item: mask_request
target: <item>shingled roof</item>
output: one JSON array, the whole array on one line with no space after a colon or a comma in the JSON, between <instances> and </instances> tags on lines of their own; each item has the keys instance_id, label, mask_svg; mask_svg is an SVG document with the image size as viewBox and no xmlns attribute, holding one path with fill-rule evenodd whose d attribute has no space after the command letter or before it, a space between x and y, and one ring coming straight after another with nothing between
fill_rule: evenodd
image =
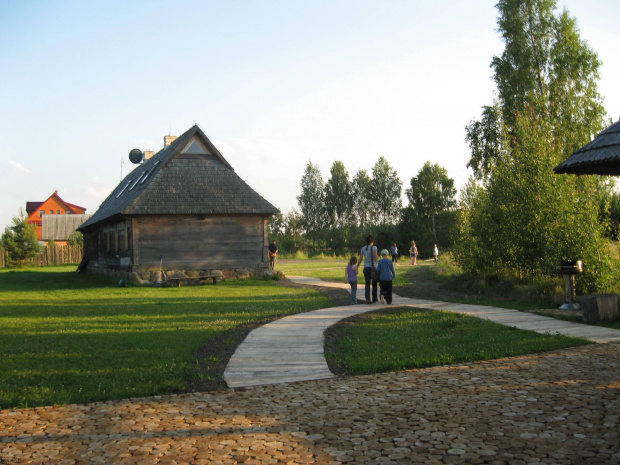
<instances>
[{"instance_id":1,"label":"shingled roof","mask_svg":"<svg viewBox=\"0 0 620 465\"><path fill-rule=\"evenodd\" d=\"M195 125L178 138L170 145L164 148L125 177L88 221L86 221L78 230L86 229L96 224L118 216L155 215L241 215L246 214L271 215L280 211L255 191L235 173L231 166L213 145L199 127Z\"/></svg>"},{"instance_id":2,"label":"shingled roof","mask_svg":"<svg viewBox=\"0 0 620 465\"><path fill-rule=\"evenodd\" d=\"M589 174L610 175L620 175L620 120L604 130L594 139L583 147L576 151L571 156L554 168L555 173Z\"/></svg>"}]
</instances>

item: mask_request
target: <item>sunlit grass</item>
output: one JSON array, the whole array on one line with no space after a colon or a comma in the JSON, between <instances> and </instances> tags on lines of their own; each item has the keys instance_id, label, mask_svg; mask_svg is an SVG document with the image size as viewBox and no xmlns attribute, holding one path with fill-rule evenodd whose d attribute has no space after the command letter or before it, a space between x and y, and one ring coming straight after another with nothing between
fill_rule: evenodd
<instances>
[{"instance_id":1,"label":"sunlit grass","mask_svg":"<svg viewBox=\"0 0 620 465\"><path fill-rule=\"evenodd\" d=\"M313 277L331 281L343 282L345 270L350 257L344 257L342 258L326 258L318 260L296 260L286 259L278 260L276 269L283 272L287 276L300 276ZM406 277L407 272L411 267L395 267L396 277L392 285L410 284ZM358 281L364 282L363 272L363 268L361 265L359 269ZM355 256L359 257L359 254Z\"/></svg>"},{"instance_id":2,"label":"sunlit grass","mask_svg":"<svg viewBox=\"0 0 620 465\"><path fill-rule=\"evenodd\" d=\"M330 301L319 292L287 288L265 280L240 281L213 285L158 288L130 287L117 287L115 281L97 276L74 273L75 267L54 267L0 272L0 408L76 403L153 395L185 391L196 362L194 353L205 342L227 330L242 324L330 306Z\"/></svg>"},{"instance_id":3,"label":"sunlit grass","mask_svg":"<svg viewBox=\"0 0 620 465\"><path fill-rule=\"evenodd\" d=\"M447 312L403 307L361 315L345 320L344 324L331 327L327 331L326 358L341 371L350 374L364 374L472 362L535 353L588 344L588 340L553 334L542 334L532 331L517 329L470 316Z\"/></svg>"}]
</instances>

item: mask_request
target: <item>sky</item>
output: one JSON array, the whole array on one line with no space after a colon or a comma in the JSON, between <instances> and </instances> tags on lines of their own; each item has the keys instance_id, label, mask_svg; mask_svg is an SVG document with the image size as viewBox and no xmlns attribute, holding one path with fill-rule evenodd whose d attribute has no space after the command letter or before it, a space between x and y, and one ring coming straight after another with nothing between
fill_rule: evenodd
<instances>
[{"instance_id":1,"label":"sky","mask_svg":"<svg viewBox=\"0 0 620 465\"><path fill-rule=\"evenodd\" d=\"M481 114L481 107L493 103L492 56L501 54L504 46L497 32L496 0L298 0L228 1L169 0L1 0L0 5L0 217L0 231L11 224L11 220L28 201L44 201L56 191L63 200L86 208L91 215L127 173L136 167L127 160L131 149L160 151L165 134L180 135L197 123L240 177L284 213L296 208L300 182L308 161L318 165L326 182L333 162L342 161L351 178L361 169L369 171L383 155L407 188L427 160L445 168L459 190L472 173L466 166L470 156L464 127ZM616 122L620 117L620 27L620 3L616 0L557 0L577 21L581 36L601 58L599 90L608 114Z\"/></svg>"}]
</instances>

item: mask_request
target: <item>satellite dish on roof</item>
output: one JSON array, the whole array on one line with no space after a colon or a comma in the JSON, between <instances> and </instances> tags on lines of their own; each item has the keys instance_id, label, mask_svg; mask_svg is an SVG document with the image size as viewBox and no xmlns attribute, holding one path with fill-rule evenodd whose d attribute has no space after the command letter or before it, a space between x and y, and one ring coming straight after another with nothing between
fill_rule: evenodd
<instances>
[{"instance_id":1,"label":"satellite dish on roof","mask_svg":"<svg viewBox=\"0 0 620 465\"><path fill-rule=\"evenodd\" d=\"M137 149L132 149L129 154L129 158L132 163L137 164L141 163L143 158L143 154L140 150L136 148Z\"/></svg>"}]
</instances>

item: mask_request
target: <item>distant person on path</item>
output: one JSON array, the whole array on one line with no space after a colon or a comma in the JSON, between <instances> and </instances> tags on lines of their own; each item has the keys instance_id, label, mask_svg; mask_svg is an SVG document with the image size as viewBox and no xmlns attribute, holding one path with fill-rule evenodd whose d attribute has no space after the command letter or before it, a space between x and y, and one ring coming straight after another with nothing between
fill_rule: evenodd
<instances>
[{"instance_id":1,"label":"distant person on path","mask_svg":"<svg viewBox=\"0 0 620 465\"><path fill-rule=\"evenodd\" d=\"M378 302L377 295L377 280L372 280L371 273L371 269L376 268L377 260L377 248L374 244L374 238L371 234L366 237L367 245L361 249L361 253L357 265L358 269L362 261L364 262L363 273L365 280L365 298L367 304L371 304L371 284L372 286L372 303Z\"/></svg>"},{"instance_id":2,"label":"distant person on path","mask_svg":"<svg viewBox=\"0 0 620 465\"><path fill-rule=\"evenodd\" d=\"M269 266L270 269L273 270L275 269L276 259L277 259L278 247L276 243L276 242L275 238L269 246L268 245L270 263Z\"/></svg>"},{"instance_id":3,"label":"distant person on path","mask_svg":"<svg viewBox=\"0 0 620 465\"><path fill-rule=\"evenodd\" d=\"M397 244L395 243L392 244L391 250L392 262L395 263L395 266L398 266L398 251Z\"/></svg>"},{"instance_id":4,"label":"distant person on path","mask_svg":"<svg viewBox=\"0 0 620 465\"><path fill-rule=\"evenodd\" d=\"M438 261L439 250L438 252L438 246L439 245L435 244L433 254L435 263L436 262Z\"/></svg>"},{"instance_id":5,"label":"distant person on path","mask_svg":"<svg viewBox=\"0 0 620 465\"><path fill-rule=\"evenodd\" d=\"M410 265L417 265L417 262L418 250L414 241L412 239L411 246L409 249L410 255Z\"/></svg>"},{"instance_id":6,"label":"distant person on path","mask_svg":"<svg viewBox=\"0 0 620 465\"><path fill-rule=\"evenodd\" d=\"M380 279L380 297L382 304L392 304L392 285L396 275L393 262L388 257L388 251L384 248L381 252L382 259L378 261L377 270L379 271Z\"/></svg>"},{"instance_id":7,"label":"distant person on path","mask_svg":"<svg viewBox=\"0 0 620 465\"><path fill-rule=\"evenodd\" d=\"M357 256L352 256L349 261L347 266L345 270L345 283L349 284L351 288L351 305L357 304L357 300L356 296L358 276L358 269L356 265L357 261Z\"/></svg>"}]
</instances>

